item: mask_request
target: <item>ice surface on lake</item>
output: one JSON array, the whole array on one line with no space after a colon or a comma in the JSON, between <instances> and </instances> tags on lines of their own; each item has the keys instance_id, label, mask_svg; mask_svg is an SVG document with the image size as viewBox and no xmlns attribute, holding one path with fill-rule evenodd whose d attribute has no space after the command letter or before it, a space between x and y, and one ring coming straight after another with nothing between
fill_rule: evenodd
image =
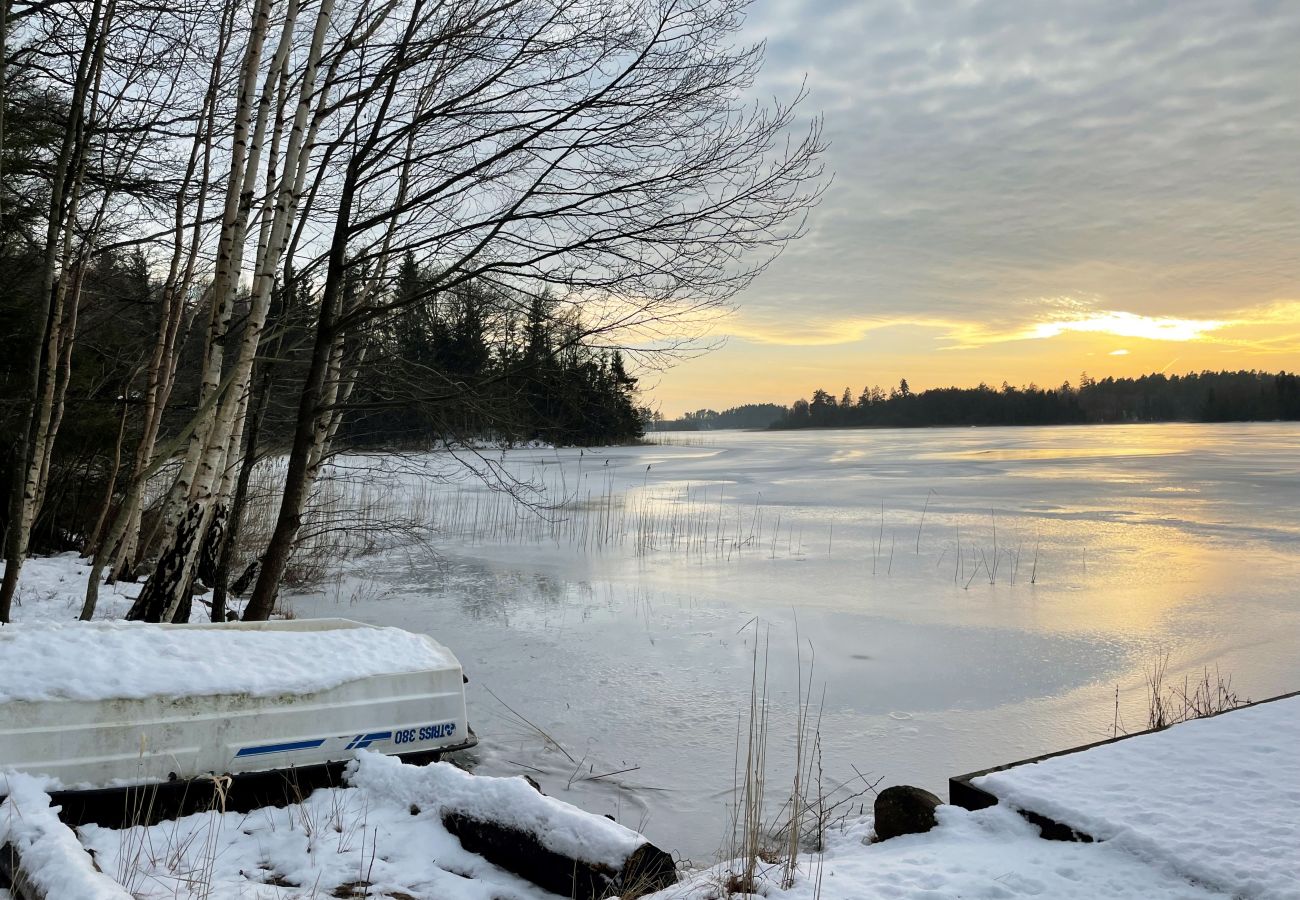
<instances>
[{"instance_id":1,"label":"ice surface on lake","mask_svg":"<svg viewBox=\"0 0 1300 900\"><path fill-rule=\"evenodd\" d=\"M480 469L498 465L517 478L515 494L543 485L554 510L524 514L440 453L401 461L343 460L339 470L439 528L430 551L413 546L370 557L336 585L294 601L297 615L341 615L429 632L454 651L467 669L471 721L482 738L481 767L489 773L531 773L550 793L644 830L651 839L707 862L723 840L732 785L738 716L747 709L756 627L767 650L771 706L768 796L779 805L790 783L799 656L824 704L820 728L825 789L840 798L865 787L857 774L945 791L949 776L1110 736L1119 686L1122 723L1132 731L1146 726L1145 671L1168 653L1170 678L1216 665L1242 695L1259 698L1300 688L1300 594L1300 428L1290 424L1250 424L672 434L675 444L599 451L530 450L465 458Z\"/></svg>"}]
</instances>

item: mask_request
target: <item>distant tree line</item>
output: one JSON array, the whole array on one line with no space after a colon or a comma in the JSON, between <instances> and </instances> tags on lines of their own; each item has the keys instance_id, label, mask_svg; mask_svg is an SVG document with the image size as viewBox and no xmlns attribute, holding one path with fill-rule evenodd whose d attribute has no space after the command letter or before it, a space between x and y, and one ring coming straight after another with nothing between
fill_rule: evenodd
<instances>
[{"instance_id":1,"label":"distant tree line","mask_svg":"<svg viewBox=\"0 0 1300 900\"><path fill-rule=\"evenodd\" d=\"M779 428L880 426L888 427L1069 424L1180 421L1210 422L1300 419L1300 375L1283 372L1275 374L1254 371L1206 372L1167 376L1159 373L1134 378L1092 379L1085 372L1077 387L1068 382L1052 388L979 385L973 388L948 387L912 392L905 378L887 393L878 386L866 388L855 397L847 387L839 397L818 388L809 399L799 399L771 424Z\"/></svg>"},{"instance_id":2,"label":"distant tree line","mask_svg":"<svg viewBox=\"0 0 1300 900\"><path fill-rule=\"evenodd\" d=\"M1275 374L1253 371L1204 372L1181 375L1150 374L1135 378L1094 379L1084 373L1077 387L1069 382L1051 388L979 385L973 388L948 387L913 392L906 379L887 391L878 386L867 387L855 396L849 387L838 396L821 389L787 407L773 403L749 404L721 411L703 408L674 419L653 418L653 430L701 430L729 428L889 427L1032 425L1176 421L1203 422L1300 420L1300 375L1284 372Z\"/></svg>"},{"instance_id":3,"label":"distant tree line","mask_svg":"<svg viewBox=\"0 0 1300 900\"><path fill-rule=\"evenodd\" d=\"M756 404L746 404L719 412L712 409L702 409L684 414L678 419L666 419L656 415L652 417L651 426L654 430L671 431L692 431L731 428L767 428L788 412L788 408L776 403L760 403Z\"/></svg>"}]
</instances>

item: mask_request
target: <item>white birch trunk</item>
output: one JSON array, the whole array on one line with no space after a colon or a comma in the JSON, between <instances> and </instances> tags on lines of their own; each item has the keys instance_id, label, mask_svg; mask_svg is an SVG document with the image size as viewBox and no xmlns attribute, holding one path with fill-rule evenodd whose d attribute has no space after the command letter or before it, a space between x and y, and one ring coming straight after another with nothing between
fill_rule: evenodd
<instances>
[{"instance_id":1,"label":"white birch trunk","mask_svg":"<svg viewBox=\"0 0 1300 900\"><path fill-rule=\"evenodd\" d=\"M223 63L230 41L235 7L232 3L223 11L207 87L174 211L173 253L161 294L156 338L147 372L143 403L143 431L134 454L132 469L117 516L101 548L96 546L83 618L93 616L94 600L91 595L96 589L104 566L114 559L114 576L119 578L126 561L133 561L139 544L146 470L151 466L163 417L175 380L177 362L177 343L183 331L188 298L194 282L211 179L211 167L215 129L218 89L224 69ZM192 226L186 223L186 200L190 187L194 184L197 170L199 179ZM191 236L187 247L184 236L188 227Z\"/></svg>"},{"instance_id":2,"label":"white birch trunk","mask_svg":"<svg viewBox=\"0 0 1300 900\"><path fill-rule=\"evenodd\" d=\"M200 380L199 403L201 407L217 391L222 378L225 339L229 329L234 296L238 287L247 220L243 199L246 192L251 197L264 129L265 108L260 106L257 128L253 120L254 104L264 45L269 29L272 0L258 0L253 16L241 77L228 182L224 202L205 353ZM164 541L171 545L182 516L192 519L188 511L200 465L214 422L201 422L191 435L181 468L165 503L159 529Z\"/></svg>"},{"instance_id":3,"label":"white birch trunk","mask_svg":"<svg viewBox=\"0 0 1300 900\"><path fill-rule=\"evenodd\" d=\"M192 577L204 532L212 520L217 478L225 471L232 441L238 442L240 410L244 408L258 347L266 323L275 278L297 208L296 186L310 158L303 151L306 122L315 90L315 77L333 5L332 0L324 0L318 12L308 59L302 79L293 127L286 147L283 174L267 190L267 205L274 195L274 207L263 210L249 309L231 374L231 390L222 398L198 459L185 516L175 542L166 547L168 581L147 593L156 594L165 616L174 614ZM281 80L288 56L298 7L297 0L291 0L273 62L265 82L240 205L239 227L246 227L252 203L251 185L262 148L267 120L275 97L275 89L288 83ZM273 172L282 120L277 113L277 124L269 155L269 170Z\"/></svg>"}]
</instances>

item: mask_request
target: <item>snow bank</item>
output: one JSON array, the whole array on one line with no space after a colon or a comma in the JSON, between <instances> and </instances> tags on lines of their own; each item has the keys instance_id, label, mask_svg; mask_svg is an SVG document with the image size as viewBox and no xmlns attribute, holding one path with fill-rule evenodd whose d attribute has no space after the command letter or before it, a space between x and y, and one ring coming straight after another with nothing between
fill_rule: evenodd
<instances>
[{"instance_id":1,"label":"snow bank","mask_svg":"<svg viewBox=\"0 0 1300 900\"><path fill-rule=\"evenodd\" d=\"M612 821L540 794L521 777L503 778L472 775L448 763L434 763L420 768L402 764L398 759L373 753L360 754L348 782L375 796L448 812L457 812L472 818L507 825L538 836L549 849L569 857L619 870L627 858L646 838Z\"/></svg>"},{"instance_id":2,"label":"snow bank","mask_svg":"<svg viewBox=\"0 0 1300 900\"><path fill-rule=\"evenodd\" d=\"M1192 884L1172 872L1150 865L1110 845L1043 841L1035 828L1005 806L970 812L946 805L937 810L939 825L930 832L869 844L871 825L868 819L828 834L825 856L803 855L797 882L788 890L780 890L780 866L762 865L761 895L769 900L881 900L948 900L952 898L982 898L999 900L1028 897L1068 900L1199 900L1224 896ZM643 900L716 900L733 864L701 872L681 886L655 894ZM816 890L820 868L820 893Z\"/></svg>"},{"instance_id":3,"label":"snow bank","mask_svg":"<svg viewBox=\"0 0 1300 900\"><path fill-rule=\"evenodd\" d=\"M446 810L488 815L529 828L550 829L554 843L603 860L636 848L645 839L615 823L539 795L522 779L475 777L442 763L424 767L404 766L394 759L368 752L358 758L346 788L318 790L302 802L283 809L261 809L252 813L200 814L152 826L117 830L88 825L79 830L82 843L93 851L105 872L118 873L132 895L143 900L202 897L208 900L350 896L368 896L405 896L425 900L555 900L556 896L468 852L441 822Z\"/></svg>"},{"instance_id":4,"label":"snow bank","mask_svg":"<svg viewBox=\"0 0 1300 900\"><path fill-rule=\"evenodd\" d=\"M550 829L558 841L592 856L626 853L643 839L631 831L538 794L522 780L474 777L445 764L422 767L404 766L390 758L367 752L354 765L347 788L318 791L299 805L244 814L203 814L146 828L115 830L86 825L79 834L107 872L120 872L134 897L147 900L190 896L196 884L209 900L235 900L252 896L295 898L306 888L319 897L365 882L369 896L399 895L426 900L550 900L555 897L469 853L442 826L443 811L454 810L504 818L522 827ZM760 865L760 895L771 900L944 900L957 897L996 900L1049 896L1055 900L1225 900L1226 895L1193 880L1163 861L1141 858L1115 842L1083 844L1041 840L1036 829L1006 805L973 812L943 805L933 831L873 844L869 818L829 831L824 855L803 854L795 885L782 891L779 865ZM719 900L734 864L707 869L647 900ZM99 893L60 895L99 899Z\"/></svg>"},{"instance_id":5,"label":"snow bank","mask_svg":"<svg viewBox=\"0 0 1300 900\"><path fill-rule=\"evenodd\" d=\"M90 856L78 842L73 832L60 821L41 780L28 775L0 773L0 794L6 795L0 806L0 848L9 843L16 848L21 859L24 874L52 900L132 900L131 895L113 880L96 870Z\"/></svg>"},{"instance_id":6,"label":"snow bank","mask_svg":"<svg viewBox=\"0 0 1300 900\"><path fill-rule=\"evenodd\" d=\"M371 676L443 667L455 662L447 653L421 636L395 628L356 627L317 631L267 632L229 628L199 628L112 622L12 625L0 629L0 702L60 699L91 700L191 696L242 692L257 696L315 692Z\"/></svg>"},{"instance_id":7,"label":"snow bank","mask_svg":"<svg viewBox=\"0 0 1300 900\"><path fill-rule=\"evenodd\" d=\"M73 551L51 556L30 558L24 562L11 614L14 622L71 621L78 619L83 603L90 569L89 562ZM118 582L100 586L95 619L123 619L142 588L143 583ZM197 598L191 609L191 621L207 621L208 609ZM0 572L4 571L4 563L0 561Z\"/></svg>"},{"instance_id":8,"label":"snow bank","mask_svg":"<svg viewBox=\"0 0 1300 900\"><path fill-rule=\"evenodd\" d=\"M973 783L1015 807L1035 811L1116 846L1168 866L1201 883L1215 885L1236 895L1275 900L1300 898L1300 710L1300 697L1292 697L1181 724L1161 731L979 777Z\"/></svg>"}]
</instances>

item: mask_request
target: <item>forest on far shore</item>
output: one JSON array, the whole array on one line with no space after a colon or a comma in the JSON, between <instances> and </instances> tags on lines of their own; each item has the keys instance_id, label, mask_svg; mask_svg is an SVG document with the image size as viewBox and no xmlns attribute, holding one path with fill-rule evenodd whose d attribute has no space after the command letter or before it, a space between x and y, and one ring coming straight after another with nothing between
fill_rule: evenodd
<instances>
[{"instance_id":1,"label":"forest on far shore","mask_svg":"<svg viewBox=\"0 0 1300 900\"><path fill-rule=\"evenodd\" d=\"M820 389L787 407L776 404L748 404L721 411L702 409L672 420L656 418L652 430L704 430L726 428L911 427L941 426L1087 424L1135 422L1206 422L1300 420L1300 375L1289 373L1209 371L1182 375L1151 374L1133 378L1092 379L1085 373L1076 387L1067 381L1058 387L1016 387L1005 383L998 389L983 383L973 388L946 387L913 392L905 379L888 391L873 385L855 396L847 386L839 396Z\"/></svg>"}]
</instances>

